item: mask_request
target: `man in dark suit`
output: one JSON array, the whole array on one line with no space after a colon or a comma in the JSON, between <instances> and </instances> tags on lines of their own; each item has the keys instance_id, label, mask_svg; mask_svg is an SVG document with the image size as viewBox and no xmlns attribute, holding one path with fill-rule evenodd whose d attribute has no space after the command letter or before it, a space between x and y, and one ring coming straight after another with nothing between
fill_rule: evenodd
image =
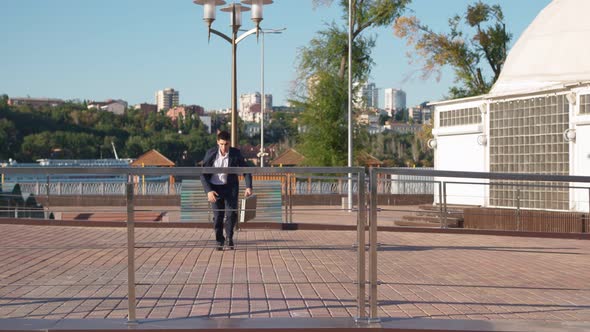
<instances>
[{"instance_id":1,"label":"man in dark suit","mask_svg":"<svg viewBox=\"0 0 590 332\"><path fill-rule=\"evenodd\" d=\"M201 181L209 202L211 203L214 211L214 223L215 235L217 243L217 250L223 250L224 242L230 249L234 249L233 235L235 226L237 221L237 213L239 189L239 180L237 174L231 174L218 173L214 174L202 174ZM239 149L230 147L230 134L226 131L222 131L217 134L217 147L208 150L203 161L203 167L246 167L247 165ZM245 193L246 198L252 194L252 179L251 174L244 174L246 186ZM224 217L226 218L225 223L225 238L223 233L224 223Z\"/></svg>"}]
</instances>

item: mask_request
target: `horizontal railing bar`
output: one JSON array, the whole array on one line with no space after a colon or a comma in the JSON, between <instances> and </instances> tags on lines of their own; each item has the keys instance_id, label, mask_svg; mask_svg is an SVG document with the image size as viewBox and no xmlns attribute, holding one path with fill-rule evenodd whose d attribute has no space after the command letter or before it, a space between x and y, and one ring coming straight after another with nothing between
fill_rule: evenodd
<instances>
[{"instance_id":1,"label":"horizontal railing bar","mask_svg":"<svg viewBox=\"0 0 590 332\"><path fill-rule=\"evenodd\" d=\"M134 284L137 286L163 286L202 285L273 285L296 284L337 284L356 283L356 280L348 280L344 281L307 281L274 282L254 281L232 282L209 282L199 283L195 282L177 283L145 283L141 282ZM47 283L39 284L0 284L0 287L25 287L29 286L38 287L64 287L87 286L100 286L104 285L113 286L127 286L126 280L120 283L90 283L82 284L84 283L72 284L45 284Z\"/></svg>"},{"instance_id":2,"label":"horizontal railing bar","mask_svg":"<svg viewBox=\"0 0 590 332\"><path fill-rule=\"evenodd\" d=\"M152 286L175 285L175 286L182 285L274 285L297 284L337 284L354 283L357 281L351 280L345 281L308 281L310 282L302 281L278 282L273 282L255 281L251 282L247 281L239 282L209 282L199 283L195 282L193 283L189 282L185 283L136 283L137 286Z\"/></svg>"},{"instance_id":3,"label":"horizontal railing bar","mask_svg":"<svg viewBox=\"0 0 590 332\"><path fill-rule=\"evenodd\" d=\"M439 170L425 170L417 168L400 169L378 168L373 168L377 174L397 174L402 175L425 176L456 178L478 178L485 179L508 180L519 180L542 181L569 182L590 182L590 176L556 175L533 174L507 173L470 172Z\"/></svg>"},{"instance_id":4,"label":"horizontal railing bar","mask_svg":"<svg viewBox=\"0 0 590 332\"><path fill-rule=\"evenodd\" d=\"M549 188L572 189L590 189L590 187L571 186L559 185L530 184L522 183L515 183L511 182L505 183L492 182L486 183L471 182L449 181L445 181L445 183L450 184L459 184L478 185L501 186L507 186L530 187L544 187ZM574 180L569 182L575 182Z\"/></svg>"},{"instance_id":5,"label":"horizontal railing bar","mask_svg":"<svg viewBox=\"0 0 590 332\"><path fill-rule=\"evenodd\" d=\"M350 179L355 182L358 180L354 177L349 177L346 175L342 175L344 176L335 177L337 176L293 176L297 179L331 179L336 180L340 179L342 180L346 180Z\"/></svg>"},{"instance_id":6,"label":"horizontal railing bar","mask_svg":"<svg viewBox=\"0 0 590 332\"><path fill-rule=\"evenodd\" d=\"M171 175L194 176L202 174L222 173L233 174L240 174L244 173L257 174L317 173L327 173L331 174L352 173L364 172L364 168L360 167L291 167L287 168L267 167L174 167L166 168L160 167L126 168L107 168L71 167L9 167L0 169L0 173L9 174L43 174L47 175L56 174L80 174L103 175L107 174L118 175Z\"/></svg>"},{"instance_id":7,"label":"horizontal railing bar","mask_svg":"<svg viewBox=\"0 0 590 332\"><path fill-rule=\"evenodd\" d=\"M384 182L382 183L393 182L401 182L420 183L440 183L440 181L430 180L421 180L403 179L389 179L385 178L387 179L378 179L378 182Z\"/></svg>"},{"instance_id":8,"label":"horizontal railing bar","mask_svg":"<svg viewBox=\"0 0 590 332\"><path fill-rule=\"evenodd\" d=\"M251 249L315 249L319 248L342 249L350 249L352 245L341 245L337 246L331 245L297 246L287 246L255 245L239 244L238 248ZM108 246L68 247L20 247L16 246L6 247L0 247L0 249L9 250L17 249L20 250L71 250L76 249L91 250L114 249L124 249L128 247L122 245L117 245L113 246ZM165 248L218 248L217 244L201 245L189 245L185 244L183 245L136 245L135 248L138 249ZM190 243L190 240L185 241Z\"/></svg>"}]
</instances>

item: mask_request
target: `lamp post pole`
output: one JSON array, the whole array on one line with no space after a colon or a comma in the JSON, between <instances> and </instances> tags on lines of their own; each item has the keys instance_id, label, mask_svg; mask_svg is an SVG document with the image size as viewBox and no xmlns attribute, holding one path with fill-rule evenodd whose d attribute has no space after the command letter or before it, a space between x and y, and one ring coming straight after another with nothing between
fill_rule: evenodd
<instances>
[{"instance_id":1,"label":"lamp post pole","mask_svg":"<svg viewBox=\"0 0 590 332\"><path fill-rule=\"evenodd\" d=\"M349 13L348 18L349 22L348 31L348 167L353 167L353 146L352 123L352 48L353 12L353 0L349 0ZM352 187L352 175L350 172L348 175L348 190L347 205L348 211L352 212L352 206L353 202L352 197L353 192ZM359 210L365 208L359 206Z\"/></svg>"},{"instance_id":2,"label":"lamp post pole","mask_svg":"<svg viewBox=\"0 0 590 332\"><path fill-rule=\"evenodd\" d=\"M266 103L264 83L264 45L265 33L266 32L262 31L261 55L261 120L260 118L261 124L260 128L261 130L260 136L261 145L259 154L260 158L260 163L261 167L264 167L264 159L265 155L264 146L264 122Z\"/></svg>"},{"instance_id":3,"label":"lamp post pole","mask_svg":"<svg viewBox=\"0 0 590 332\"><path fill-rule=\"evenodd\" d=\"M238 141L238 134L237 109L237 41L236 43L237 35L237 29L235 23L235 14L236 16L235 6L232 6L232 47L232 93L231 100L232 104L231 117L231 146L236 148Z\"/></svg>"},{"instance_id":4,"label":"lamp post pole","mask_svg":"<svg viewBox=\"0 0 590 332\"><path fill-rule=\"evenodd\" d=\"M262 34L261 51L261 121L260 132L261 138L260 137L261 144L260 151L258 155L260 159L260 166L264 168L264 158L267 154L265 153L264 146L264 132L265 110L266 106L265 89L264 80L265 82L264 67L264 46L265 34L270 33L275 34L279 34L283 32L286 28L280 29L260 29L260 33Z\"/></svg>"},{"instance_id":5,"label":"lamp post pole","mask_svg":"<svg viewBox=\"0 0 590 332\"><path fill-rule=\"evenodd\" d=\"M237 47L238 43L248 36L255 33L258 35L260 29L259 24L263 18L263 5L274 3L273 0L241 0L243 4L251 5L251 8L235 2L221 9L221 11L230 13L232 33L231 38L225 34L212 28L211 25L215 21L216 11L216 6L227 4L225 0L193 0L195 4L204 6L204 12L203 19L208 26L209 40L212 33L220 37L230 43L232 47L232 91L231 102L232 106L231 115L231 146L236 148L238 141L237 116ZM241 25L242 12L251 10L252 8L252 14L251 19L255 22L256 27L249 30L238 37L238 31Z\"/></svg>"}]
</instances>

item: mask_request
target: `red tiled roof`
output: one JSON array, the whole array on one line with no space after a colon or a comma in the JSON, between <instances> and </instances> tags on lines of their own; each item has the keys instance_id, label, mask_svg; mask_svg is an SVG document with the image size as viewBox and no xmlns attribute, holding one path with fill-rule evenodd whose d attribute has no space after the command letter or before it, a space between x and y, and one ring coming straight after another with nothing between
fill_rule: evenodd
<instances>
[{"instance_id":1,"label":"red tiled roof","mask_svg":"<svg viewBox=\"0 0 590 332\"><path fill-rule=\"evenodd\" d=\"M160 153L154 149L153 149L138 157L135 161L130 164L134 167L151 166L161 166L170 167L175 165L174 163Z\"/></svg>"},{"instance_id":2,"label":"red tiled roof","mask_svg":"<svg viewBox=\"0 0 590 332\"><path fill-rule=\"evenodd\" d=\"M272 167L273 166L297 166L301 165L301 164L305 158L305 157L295 150L290 148L291 149L288 149L271 162Z\"/></svg>"}]
</instances>

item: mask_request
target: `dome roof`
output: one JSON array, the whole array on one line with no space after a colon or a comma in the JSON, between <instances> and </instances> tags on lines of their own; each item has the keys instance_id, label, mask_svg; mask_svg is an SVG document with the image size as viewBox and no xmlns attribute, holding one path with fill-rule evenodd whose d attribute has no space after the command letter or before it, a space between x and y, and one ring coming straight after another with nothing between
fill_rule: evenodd
<instances>
[{"instance_id":1,"label":"dome roof","mask_svg":"<svg viewBox=\"0 0 590 332\"><path fill-rule=\"evenodd\" d=\"M590 11L590 0L554 0L545 7L523 33L510 51L499 78L490 91L490 95L495 96L530 92L547 89L569 83L590 81L590 44L588 40L590 36L590 20L587 15Z\"/></svg>"}]
</instances>

